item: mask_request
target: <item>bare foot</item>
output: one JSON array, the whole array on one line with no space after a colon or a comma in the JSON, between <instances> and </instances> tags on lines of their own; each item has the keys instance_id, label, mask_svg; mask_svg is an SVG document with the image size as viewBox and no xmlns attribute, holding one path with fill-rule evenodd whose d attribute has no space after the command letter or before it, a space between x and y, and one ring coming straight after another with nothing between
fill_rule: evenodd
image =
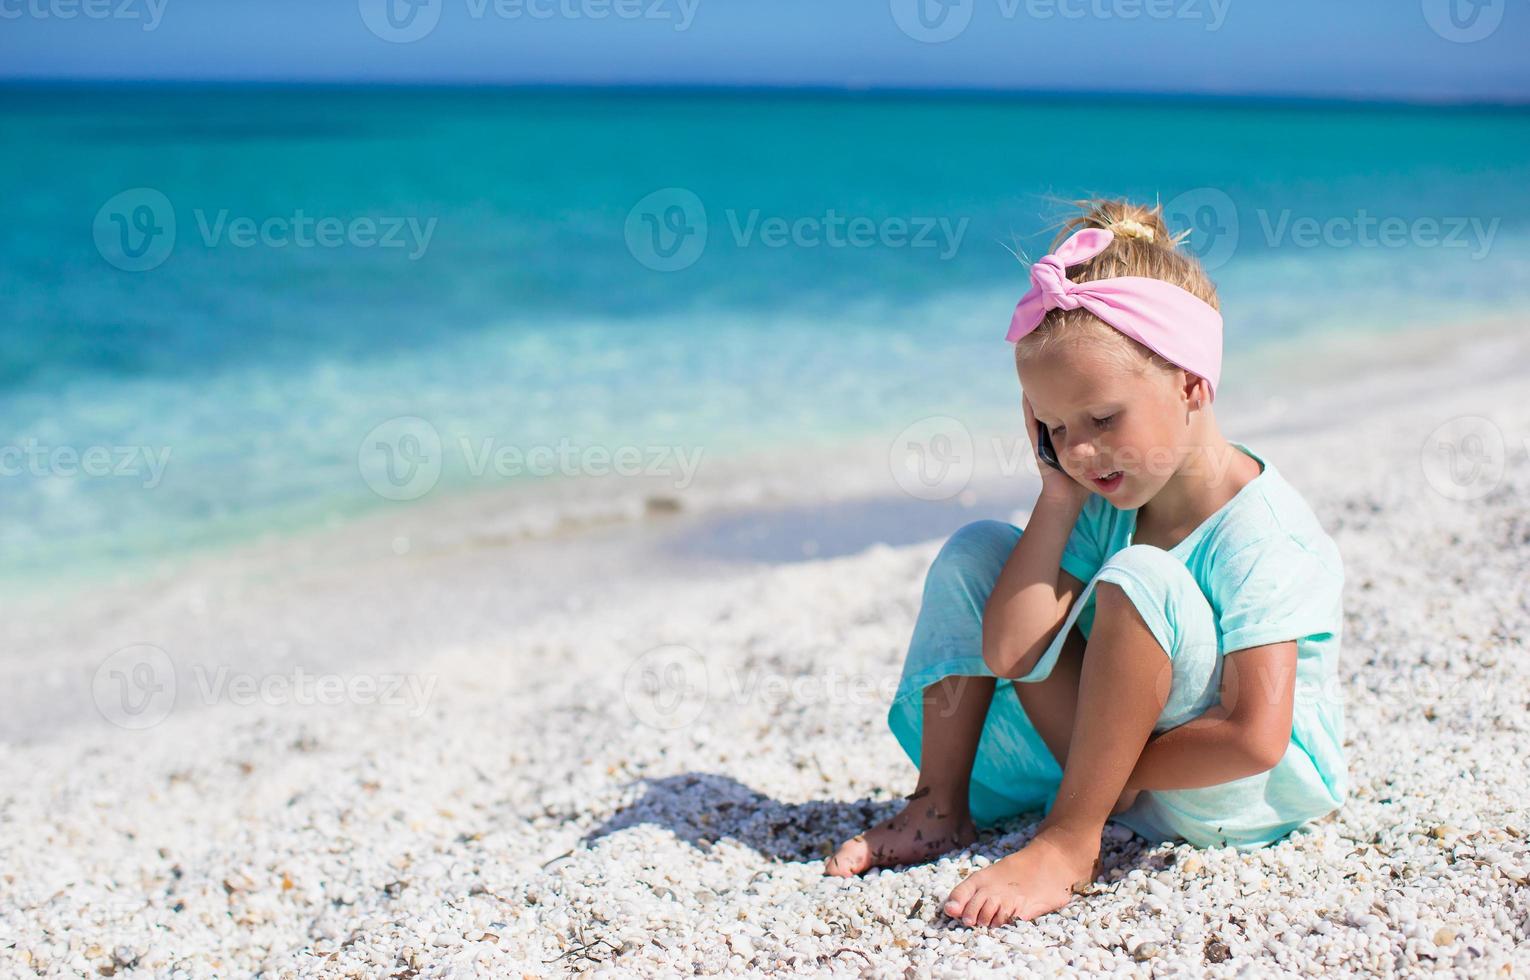
<instances>
[{"instance_id":1,"label":"bare foot","mask_svg":"<svg viewBox=\"0 0 1530 980\"><path fill-rule=\"evenodd\" d=\"M1028 845L1019 851L969 876L953 890L944 907L947 914L969 926L1001 926L1015 919L1028 920L1062 908L1072 899L1075 889L1087 886L1099 872L1099 835L1076 836L1054 828L1042 827Z\"/></svg>"},{"instance_id":2,"label":"bare foot","mask_svg":"<svg viewBox=\"0 0 1530 980\"><path fill-rule=\"evenodd\" d=\"M874 867L923 863L949 851L967 846L976 841L976 829L965 807L934 803L927 786L908 797L908 802L900 813L842 844L825 865L824 875L846 877L860 874Z\"/></svg>"}]
</instances>

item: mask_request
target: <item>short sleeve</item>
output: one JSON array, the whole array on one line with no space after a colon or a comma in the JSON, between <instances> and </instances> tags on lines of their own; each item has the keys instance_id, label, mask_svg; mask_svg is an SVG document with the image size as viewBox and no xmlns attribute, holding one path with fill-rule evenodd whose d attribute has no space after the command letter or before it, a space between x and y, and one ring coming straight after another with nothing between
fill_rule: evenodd
<instances>
[{"instance_id":1,"label":"short sleeve","mask_svg":"<svg viewBox=\"0 0 1530 980\"><path fill-rule=\"evenodd\" d=\"M1218 562L1211 579L1211 599L1217 612L1223 653L1339 631L1342 621L1342 571L1289 535L1279 534L1259 541Z\"/></svg>"},{"instance_id":2,"label":"short sleeve","mask_svg":"<svg viewBox=\"0 0 1530 980\"><path fill-rule=\"evenodd\" d=\"M1106 557L1107 530L1105 526L1103 499L1097 495L1091 495L1079 515L1064 548L1060 561L1061 569L1083 582L1089 582L1103 565Z\"/></svg>"}]
</instances>

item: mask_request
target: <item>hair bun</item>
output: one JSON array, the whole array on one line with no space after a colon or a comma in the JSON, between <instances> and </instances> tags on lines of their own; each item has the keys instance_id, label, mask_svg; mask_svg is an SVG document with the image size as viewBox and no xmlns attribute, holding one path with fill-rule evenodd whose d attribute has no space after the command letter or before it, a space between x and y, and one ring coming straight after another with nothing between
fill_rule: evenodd
<instances>
[{"instance_id":1,"label":"hair bun","mask_svg":"<svg viewBox=\"0 0 1530 980\"><path fill-rule=\"evenodd\" d=\"M1065 222L1053 243L1054 250L1076 230L1089 227L1109 230L1120 240L1132 239L1161 250L1174 251L1181 240L1167 226L1160 205L1148 206L1119 199L1090 199L1072 202L1080 211Z\"/></svg>"},{"instance_id":2,"label":"hair bun","mask_svg":"<svg viewBox=\"0 0 1530 980\"><path fill-rule=\"evenodd\" d=\"M1120 218L1109 223L1106 228L1119 237L1138 238L1150 242L1154 242L1156 238L1155 230L1151 227L1131 218Z\"/></svg>"}]
</instances>

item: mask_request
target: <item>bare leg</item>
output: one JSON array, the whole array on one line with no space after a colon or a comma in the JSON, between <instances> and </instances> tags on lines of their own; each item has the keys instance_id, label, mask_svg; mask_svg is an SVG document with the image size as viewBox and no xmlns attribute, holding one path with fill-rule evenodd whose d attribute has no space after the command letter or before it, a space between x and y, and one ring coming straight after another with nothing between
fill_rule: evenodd
<instances>
[{"instance_id":1,"label":"bare leg","mask_svg":"<svg viewBox=\"0 0 1530 980\"><path fill-rule=\"evenodd\" d=\"M928 860L976 840L967 807L970 776L982 727L996 681L990 677L949 677L926 688L923 718L920 779L908 804L898 815L845 843L826 865L827 874L852 875L874 867ZM1072 629L1056 665L1046 681L1013 685L1025 711L1060 764L1064 762L1076 708L1085 637Z\"/></svg>"},{"instance_id":2,"label":"bare leg","mask_svg":"<svg viewBox=\"0 0 1530 980\"><path fill-rule=\"evenodd\" d=\"M1071 628L1053 669L1045 680L1037 683L1015 683L1013 688L1028 719L1036 729L1060 766L1065 765L1075 719L1086 639L1077 628Z\"/></svg>"},{"instance_id":3,"label":"bare leg","mask_svg":"<svg viewBox=\"0 0 1530 980\"><path fill-rule=\"evenodd\" d=\"M951 893L944 910L969 925L1002 925L1016 918L1029 920L1068 904L1075 888L1090 883L1097 872L1101 832L1164 707L1168 691L1164 676L1173 665L1123 592L1108 581L1096 587L1096 620L1083 657L1076 712L1056 802L1031 842L1018 852L968 877Z\"/></svg>"},{"instance_id":4,"label":"bare leg","mask_svg":"<svg viewBox=\"0 0 1530 980\"><path fill-rule=\"evenodd\" d=\"M1086 637L1076 628L1070 631L1052 671L1046 680L1038 683L1020 683L1013 686L1027 716L1039 733L1059 765L1065 766L1076 715ZM1111 815L1127 810L1138 795L1135 791L1118 801Z\"/></svg>"},{"instance_id":5,"label":"bare leg","mask_svg":"<svg viewBox=\"0 0 1530 980\"><path fill-rule=\"evenodd\" d=\"M925 688L921 740L921 765L919 781L899 814L842 844L825 865L825 874L846 877L859 874L873 867L918 863L972 843L977 835L969 813L968 792L977 748L996 685L994 677L950 676Z\"/></svg>"}]
</instances>

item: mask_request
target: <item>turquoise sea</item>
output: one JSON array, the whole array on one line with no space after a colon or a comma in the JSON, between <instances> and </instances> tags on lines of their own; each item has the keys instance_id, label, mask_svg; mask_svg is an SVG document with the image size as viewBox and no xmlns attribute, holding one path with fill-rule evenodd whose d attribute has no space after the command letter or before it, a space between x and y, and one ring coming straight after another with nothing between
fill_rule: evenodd
<instances>
[{"instance_id":1,"label":"turquoise sea","mask_svg":"<svg viewBox=\"0 0 1530 980\"><path fill-rule=\"evenodd\" d=\"M34 581L339 521L387 507L413 506L485 485L482 474L389 419L422 419L445 443L527 452L535 447L690 447L737 461L795 446L832 447L935 412L983 419L1014 410L1015 390L1002 337L1025 277L1012 252L1040 255L1067 199L1093 194L1162 200L1212 268L1222 290L1229 355L1245 361L1313 336L1436 327L1530 308L1530 113L1522 109L818 93L10 87L0 90L0 169L10 206L0 243L0 579ZM382 425L401 464L441 451L441 477L424 493L380 494L364 448ZM557 468L493 476L510 502L521 480L580 479Z\"/></svg>"}]
</instances>

